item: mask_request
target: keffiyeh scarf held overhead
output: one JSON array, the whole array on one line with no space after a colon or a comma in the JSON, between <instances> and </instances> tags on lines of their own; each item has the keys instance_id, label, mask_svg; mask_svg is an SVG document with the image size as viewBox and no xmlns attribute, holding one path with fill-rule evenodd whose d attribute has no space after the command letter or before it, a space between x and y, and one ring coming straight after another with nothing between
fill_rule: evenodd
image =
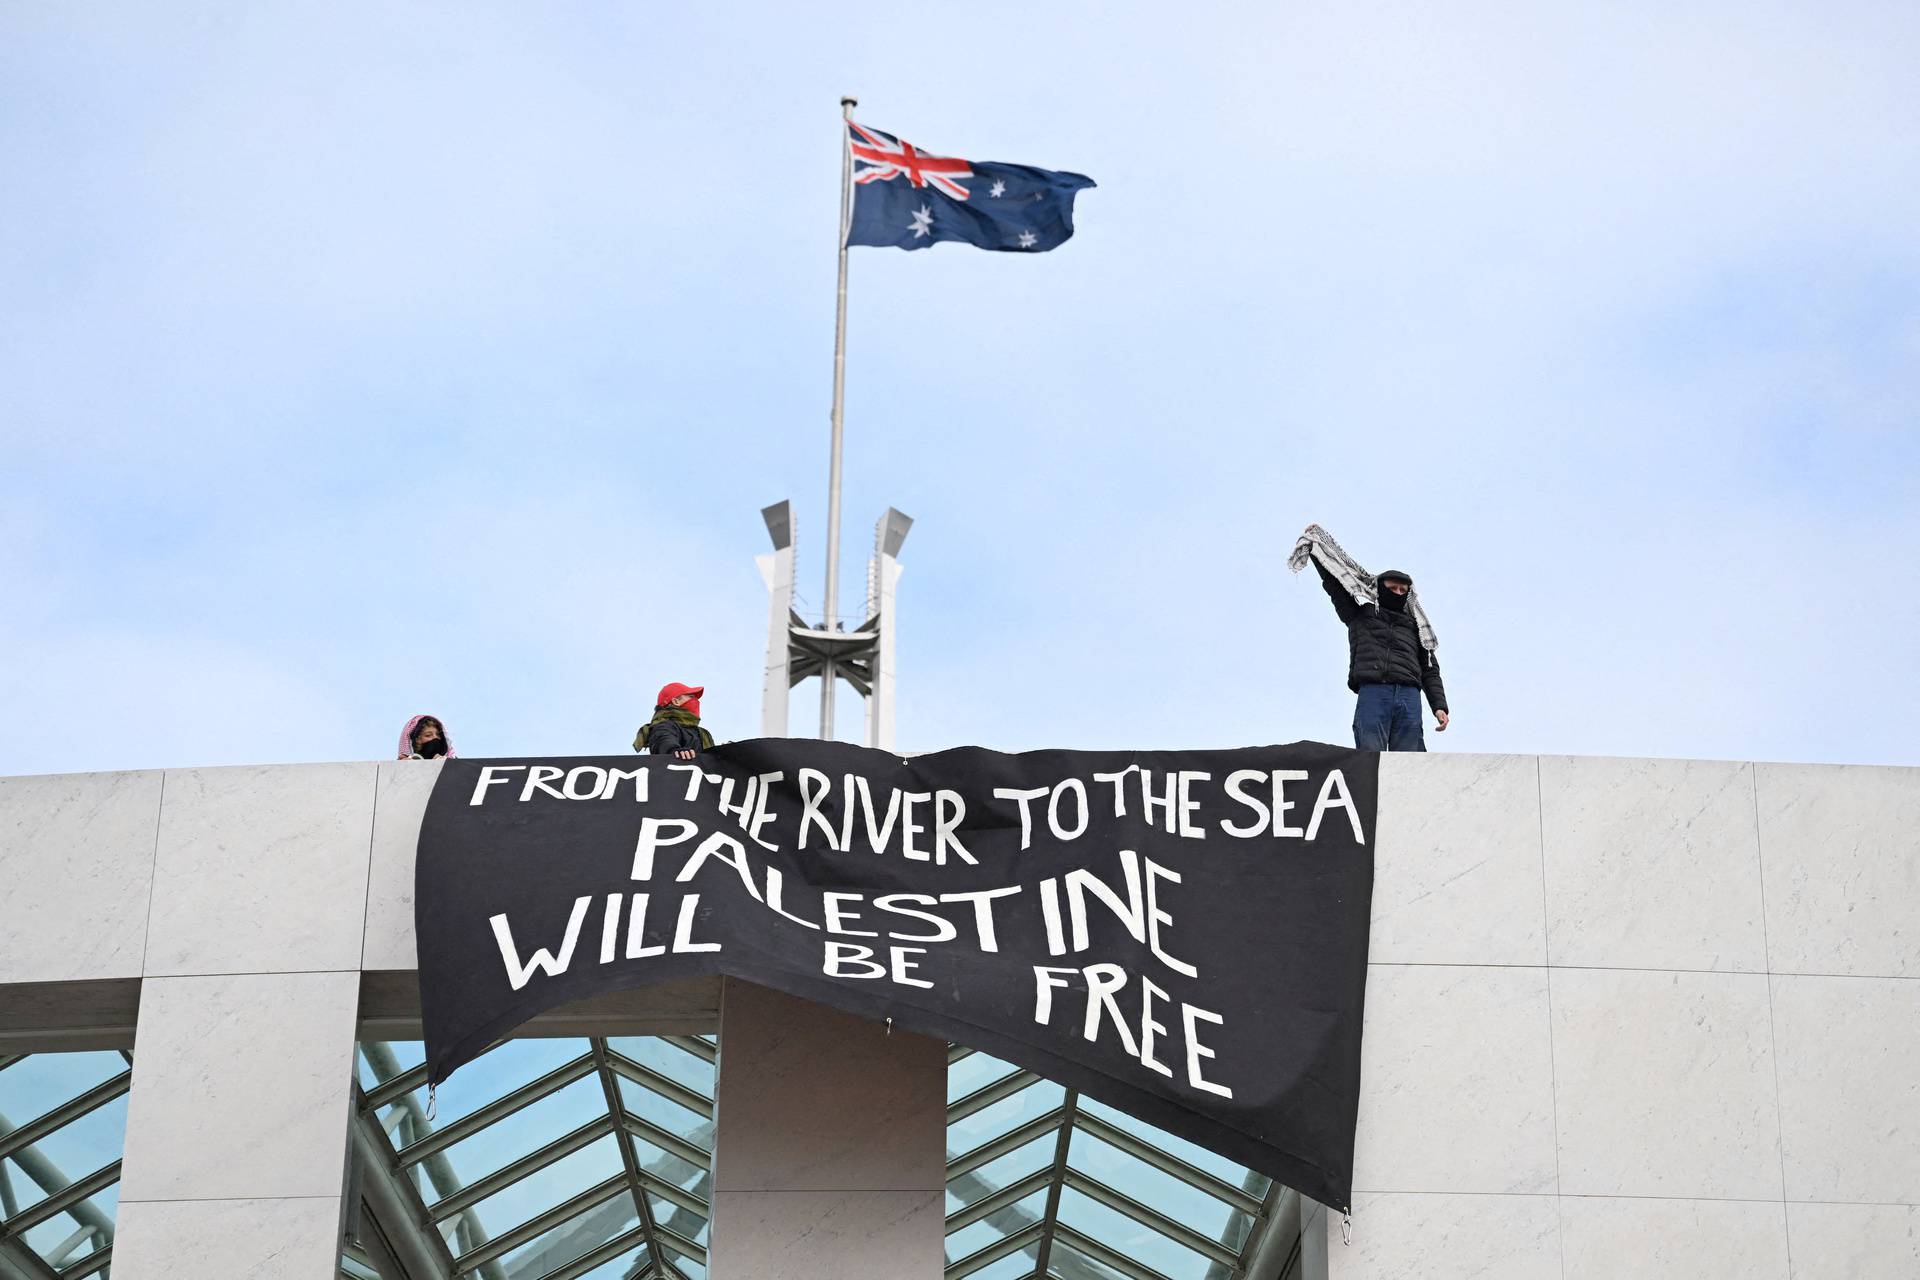
<instances>
[{"instance_id":1,"label":"keffiyeh scarf held overhead","mask_svg":"<svg viewBox=\"0 0 1920 1280\"><path fill-rule=\"evenodd\" d=\"M1353 559L1328 532L1315 523L1307 527L1294 546L1288 561L1289 569L1297 573L1306 567L1310 558L1315 559L1358 603L1378 605L1377 577ZM1423 648L1431 652L1437 650L1437 639L1415 591L1409 590L1407 598L1408 609L1414 616Z\"/></svg>"}]
</instances>

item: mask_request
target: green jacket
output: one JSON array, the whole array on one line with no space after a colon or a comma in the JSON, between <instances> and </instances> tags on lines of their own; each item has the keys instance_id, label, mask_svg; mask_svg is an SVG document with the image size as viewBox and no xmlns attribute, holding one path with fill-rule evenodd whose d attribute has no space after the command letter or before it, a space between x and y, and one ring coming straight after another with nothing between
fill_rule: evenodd
<instances>
[{"instance_id":1,"label":"green jacket","mask_svg":"<svg viewBox=\"0 0 1920 1280\"><path fill-rule=\"evenodd\" d=\"M637 732L633 745L634 751L655 754L670 754L683 750L706 751L714 746L713 735L699 725L698 717L678 708L658 708L651 720Z\"/></svg>"}]
</instances>

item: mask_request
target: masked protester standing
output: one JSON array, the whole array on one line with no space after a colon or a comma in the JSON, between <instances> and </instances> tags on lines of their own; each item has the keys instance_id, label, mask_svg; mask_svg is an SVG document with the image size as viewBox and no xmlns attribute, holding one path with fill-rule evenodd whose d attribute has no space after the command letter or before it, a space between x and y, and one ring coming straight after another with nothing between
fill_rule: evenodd
<instances>
[{"instance_id":1,"label":"masked protester standing","mask_svg":"<svg viewBox=\"0 0 1920 1280\"><path fill-rule=\"evenodd\" d=\"M680 759L692 759L701 751L710 750L714 744L713 736L700 725L700 700L705 688L670 682L659 691L653 718L636 733L632 749L653 754L671 754Z\"/></svg>"},{"instance_id":2,"label":"masked protester standing","mask_svg":"<svg viewBox=\"0 0 1920 1280\"><path fill-rule=\"evenodd\" d=\"M456 754L442 722L432 715L416 715L407 721L401 736L398 752L398 759L420 759L453 758Z\"/></svg>"},{"instance_id":3,"label":"masked protester standing","mask_svg":"<svg viewBox=\"0 0 1920 1280\"><path fill-rule=\"evenodd\" d=\"M1420 700L1423 692L1434 713L1437 731L1445 731L1451 718L1435 652L1436 642L1409 575L1396 569L1370 576L1319 525L1310 525L1297 543L1289 563L1296 572L1310 560L1348 633L1350 657L1348 685L1357 695L1353 729L1357 749L1377 751L1425 751Z\"/></svg>"}]
</instances>

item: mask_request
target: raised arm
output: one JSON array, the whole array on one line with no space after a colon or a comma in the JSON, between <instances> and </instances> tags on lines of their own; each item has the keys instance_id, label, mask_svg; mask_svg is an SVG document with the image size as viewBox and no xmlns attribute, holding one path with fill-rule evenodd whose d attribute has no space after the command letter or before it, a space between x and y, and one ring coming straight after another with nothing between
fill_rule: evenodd
<instances>
[{"instance_id":1,"label":"raised arm","mask_svg":"<svg viewBox=\"0 0 1920 1280\"><path fill-rule=\"evenodd\" d=\"M1351 595L1325 568L1315 556L1309 558L1331 600L1336 613L1343 624L1350 624L1359 613L1360 606Z\"/></svg>"}]
</instances>

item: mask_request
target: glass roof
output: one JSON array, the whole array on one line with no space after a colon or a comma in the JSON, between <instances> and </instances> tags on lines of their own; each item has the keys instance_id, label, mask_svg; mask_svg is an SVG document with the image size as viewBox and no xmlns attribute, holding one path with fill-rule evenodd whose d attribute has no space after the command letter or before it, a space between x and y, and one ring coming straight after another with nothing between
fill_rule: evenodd
<instances>
[{"instance_id":1,"label":"glass roof","mask_svg":"<svg viewBox=\"0 0 1920 1280\"><path fill-rule=\"evenodd\" d=\"M1247 1266L1288 1191L1262 1175L1001 1060L957 1046L948 1053L947 1279L1014 1280L1045 1275L1070 1280L1234 1280L1247 1274Z\"/></svg>"},{"instance_id":2,"label":"glass roof","mask_svg":"<svg viewBox=\"0 0 1920 1280\"><path fill-rule=\"evenodd\" d=\"M490 1280L706 1280L716 1044L711 1036L509 1040L466 1067L428 1100L419 1042L365 1042L358 1053L356 1141L370 1151L378 1187L351 1196L339 1273L354 1280L425 1280L396 1258L391 1232L407 1222L431 1225L414 1241L429 1275ZM1261 1175L988 1055L955 1046L948 1055L947 1280L1240 1280L1288 1191ZM0 1055L0 1273L69 1280L109 1275L132 1055L111 1052Z\"/></svg>"},{"instance_id":3,"label":"glass roof","mask_svg":"<svg viewBox=\"0 0 1920 1280\"><path fill-rule=\"evenodd\" d=\"M362 1043L359 1059L360 1132L378 1141L377 1156L415 1221L430 1222L441 1275L486 1280L705 1280L716 1045L711 1036L509 1040L463 1069L439 1091L430 1118L419 1042ZM1261 1175L988 1055L955 1046L949 1051L946 1277L982 1280L1240 1280L1288 1192ZM355 1280L400 1280L381 1260L381 1223L365 1223L352 1205L340 1273ZM1297 1242L1285 1240L1294 1253L1273 1275L1289 1276L1297 1262Z\"/></svg>"},{"instance_id":4,"label":"glass roof","mask_svg":"<svg viewBox=\"0 0 1920 1280\"><path fill-rule=\"evenodd\" d=\"M109 1275L132 1058L123 1051L0 1055L0 1273L64 1280Z\"/></svg>"},{"instance_id":5,"label":"glass roof","mask_svg":"<svg viewBox=\"0 0 1920 1280\"><path fill-rule=\"evenodd\" d=\"M667 1037L508 1040L473 1062L428 1098L422 1046L417 1042L362 1042L357 1059L357 1134L374 1144L385 1191L399 1196L409 1220L433 1226L420 1243L439 1274L485 1280L705 1280L715 1047L710 1037ZM380 1257L397 1223L365 1220L362 1209L381 1199L364 1190L350 1209L340 1272L357 1280L396 1280Z\"/></svg>"}]
</instances>

